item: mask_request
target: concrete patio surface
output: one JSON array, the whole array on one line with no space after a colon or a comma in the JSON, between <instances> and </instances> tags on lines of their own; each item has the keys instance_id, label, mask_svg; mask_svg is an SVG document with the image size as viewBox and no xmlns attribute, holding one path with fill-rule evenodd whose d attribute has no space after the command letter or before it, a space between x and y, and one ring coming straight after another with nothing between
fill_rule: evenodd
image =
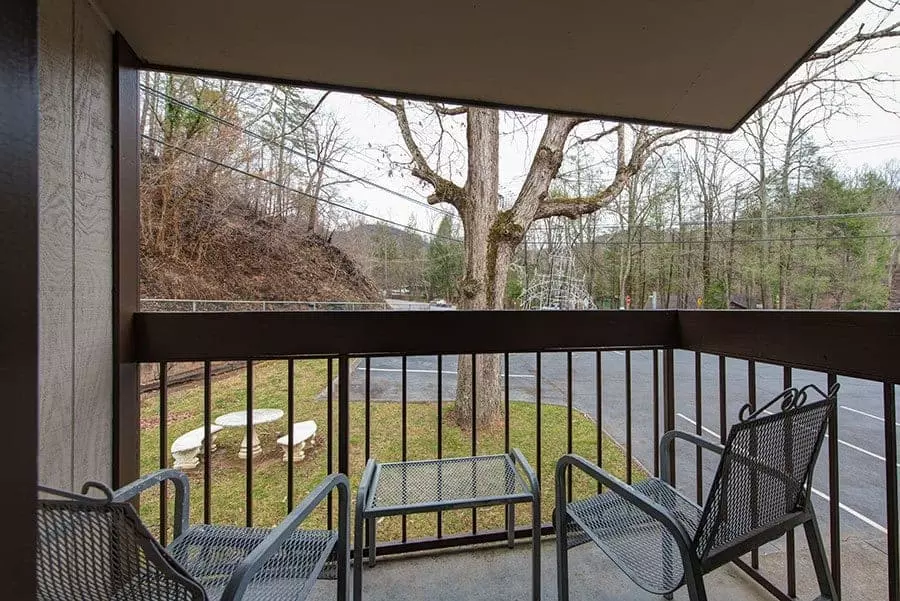
<instances>
[{"instance_id":1,"label":"concrete patio surface","mask_svg":"<svg viewBox=\"0 0 900 601\"><path fill-rule=\"evenodd\" d=\"M416 555L379 558L378 565L363 570L363 601L530 601L530 545L526 540L512 549L501 546L474 548ZM570 551L570 601L659 601L662 597L645 592L634 584L594 545L582 545ZM725 566L706 578L709 600L752 601L773 599L766 592L735 567ZM555 548L553 540L546 540L542 547L542 601L557 600ZM311 598L317 601L334 600L335 584L332 580L318 583ZM675 594L675 600L688 598L683 588Z\"/></svg>"}]
</instances>

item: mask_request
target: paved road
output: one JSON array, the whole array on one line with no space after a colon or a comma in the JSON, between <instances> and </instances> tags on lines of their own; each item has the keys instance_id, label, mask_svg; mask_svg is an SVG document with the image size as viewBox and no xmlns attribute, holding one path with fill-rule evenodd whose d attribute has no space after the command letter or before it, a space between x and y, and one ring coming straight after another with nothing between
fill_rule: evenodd
<instances>
[{"instance_id":1,"label":"paved road","mask_svg":"<svg viewBox=\"0 0 900 601\"><path fill-rule=\"evenodd\" d=\"M838 411L841 519L842 537L882 538L886 519L883 401L883 387L880 383L840 377L841 389ZM632 439L635 458L650 467L653 461L652 354L648 351L633 351L631 355L632 369ZM602 355L602 414L604 430L623 445L626 439L625 398L625 351L605 351ZM676 427L691 431L696 429L694 364L695 356L691 352L675 351ZM596 353L573 353L573 406L596 419ZM718 358L704 355L701 364L702 397L700 405L704 435L717 438L719 434ZM410 357L407 361L407 392L409 401L435 401L437 393L436 357ZM371 399L397 401L401 398L401 358L379 358L371 360ZM566 378L567 360L565 353L543 353L542 358L542 398L544 403L565 404L567 400ZM734 423L739 409L748 401L748 370L746 361L728 359L726 371L726 424ZM512 400L533 401L535 397L535 355L510 355L510 395ZM783 373L780 367L756 364L757 401L761 404L781 391ZM816 505L822 525L827 529L828 504L826 500L829 491L827 461L824 450L814 477ZM690 450L686 460L678 461L678 486L693 495L696 488L694 476L694 455ZM445 399L453 399L456 382L456 358L448 356L443 359L443 394ZM814 383L825 389L826 377L821 373L793 370L794 385ZM364 399L364 363L359 363L351 384L351 400ZM714 475L715 459L707 452L704 462L704 487L708 488Z\"/></svg>"}]
</instances>

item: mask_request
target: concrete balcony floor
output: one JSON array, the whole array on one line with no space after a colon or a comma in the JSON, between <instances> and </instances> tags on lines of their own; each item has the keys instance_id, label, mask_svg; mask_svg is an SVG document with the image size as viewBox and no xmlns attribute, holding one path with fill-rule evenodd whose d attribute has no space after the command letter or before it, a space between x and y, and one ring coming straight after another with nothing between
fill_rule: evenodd
<instances>
[{"instance_id":1,"label":"concrete balcony floor","mask_svg":"<svg viewBox=\"0 0 900 601\"><path fill-rule=\"evenodd\" d=\"M527 541L518 543L514 549L499 546L380 558L377 565L363 570L363 601L530 601L530 545ZM570 601L658 601L663 597L645 592L634 584L595 546L587 544L570 550ZM731 601L756 601L773 599L766 592L735 567L726 565L706 578L707 592L710 599L727 599ZM546 540L542 548L542 601L556 601L556 565L554 541ZM334 600L334 581L319 582L311 598L317 601ZM687 599L686 590L675 592L675 599Z\"/></svg>"}]
</instances>

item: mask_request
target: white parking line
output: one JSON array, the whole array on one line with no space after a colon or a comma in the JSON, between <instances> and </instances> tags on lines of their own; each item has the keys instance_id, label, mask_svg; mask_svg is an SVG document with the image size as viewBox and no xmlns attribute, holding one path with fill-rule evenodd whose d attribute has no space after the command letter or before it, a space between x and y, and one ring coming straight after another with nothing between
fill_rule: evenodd
<instances>
[{"instance_id":1,"label":"white parking line","mask_svg":"<svg viewBox=\"0 0 900 601\"><path fill-rule=\"evenodd\" d=\"M838 443L843 445L874 458L883 462L886 461L885 457L881 456L857 446L842 440L838 438ZM826 434L824 438L828 438L828 434ZM900 464L897 465L900 466Z\"/></svg>"},{"instance_id":2,"label":"white parking line","mask_svg":"<svg viewBox=\"0 0 900 601\"><path fill-rule=\"evenodd\" d=\"M839 502L839 508L886 535L887 529L873 520L848 506ZM815 488L811 488L811 492L825 500L830 502L830 497L824 493ZM694 425L696 425L695 421L681 413L676 413L677 416ZM718 438L718 433L705 427L702 427L703 430Z\"/></svg>"},{"instance_id":3,"label":"white parking line","mask_svg":"<svg viewBox=\"0 0 900 601\"><path fill-rule=\"evenodd\" d=\"M887 529L876 522L842 503L839 503L839 508L860 520L884 534L887 534ZM824 493L812 487L811 492L825 500L830 502L830 497Z\"/></svg>"},{"instance_id":4,"label":"white parking line","mask_svg":"<svg viewBox=\"0 0 900 601\"><path fill-rule=\"evenodd\" d=\"M403 368L378 368L370 367L370 372L380 372L401 373ZM437 374L438 370L420 369L411 369L407 368L407 373L416 373ZM509 378L534 378L534 375L526 374L509 374ZM442 374L450 374L455 375L459 372L450 370L442 370ZM361 365L357 369L357 371L365 371L365 367Z\"/></svg>"},{"instance_id":5,"label":"white parking line","mask_svg":"<svg viewBox=\"0 0 900 601\"><path fill-rule=\"evenodd\" d=\"M877 454L845 441L841 439L838 439L838 443L843 445L856 451L860 452L880 461L885 462L886 458ZM769 415L775 415L771 411L763 410L763 412ZM828 434L826 433L824 438L828 438ZM900 467L900 463L897 463L898 467Z\"/></svg>"},{"instance_id":6,"label":"white parking line","mask_svg":"<svg viewBox=\"0 0 900 601\"><path fill-rule=\"evenodd\" d=\"M862 415L864 416L884 423L884 418L856 409L849 407L841 405L840 408L841 409ZM900 423L895 423L896 426L900 427Z\"/></svg>"},{"instance_id":7,"label":"white parking line","mask_svg":"<svg viewBox=\"0 0 900 601\"><path fill-rule=\"evenodd\" d=\"M692 419L681 413L676 413L677 416L690 423L695 426L697 422ZM702 430L717 438L719 437L718 433L704 426L700 426Z\"/></svg>"}]
</instances>

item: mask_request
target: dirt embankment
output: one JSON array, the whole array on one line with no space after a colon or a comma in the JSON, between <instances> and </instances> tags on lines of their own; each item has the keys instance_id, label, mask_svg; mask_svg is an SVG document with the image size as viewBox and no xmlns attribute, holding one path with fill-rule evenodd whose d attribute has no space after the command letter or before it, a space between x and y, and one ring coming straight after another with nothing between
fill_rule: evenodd
<instances>
[{"instance_id":1,"label":"dirt embankment","mask_svg":"<svg viewBox=\"0 0 900 601\"><path fill-rule=\"evenodd\" d=\"M257 300L354 301L377 302L382 300L376 288L345 253L316 234L309 234L301 225L283 221L257 219L247 212L232 209L229 214L221 216L213 230L207 229L203 241L192 241L189 251L167 248L160 252L151 244L142 244L141 261L141 297L210 300Z\"/></svg>"}]
</instances>

